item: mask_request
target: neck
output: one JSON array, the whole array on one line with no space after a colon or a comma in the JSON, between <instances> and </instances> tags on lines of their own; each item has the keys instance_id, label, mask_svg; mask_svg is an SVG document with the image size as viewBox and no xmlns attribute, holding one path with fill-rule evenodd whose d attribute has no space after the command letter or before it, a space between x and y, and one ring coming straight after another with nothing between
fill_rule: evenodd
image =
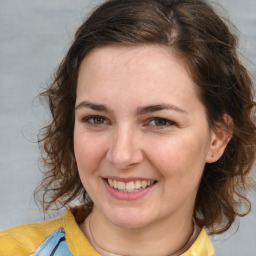
<instances>
[{"instance_id":1,"label":"neck","mask_svg":"<svg viewBox=\"0 0 256 256\"><path fill-rule=\"evenodd\" d=\"M155 256L170 255L176 253L185 246L191 237L193 232L193 223L192 218L183 218L186 216L172 216L172 218L164 219L156 223L152 223L146 227L133 229L121 228L114 225L105 219L98 210L94 210L81 226L84 233L88 236L86 233L86 225L90 230L90 236L89 240L92 239L97 246L106 251L120 255L147 256L153 255Z\"/></svg>"}]
</instances>

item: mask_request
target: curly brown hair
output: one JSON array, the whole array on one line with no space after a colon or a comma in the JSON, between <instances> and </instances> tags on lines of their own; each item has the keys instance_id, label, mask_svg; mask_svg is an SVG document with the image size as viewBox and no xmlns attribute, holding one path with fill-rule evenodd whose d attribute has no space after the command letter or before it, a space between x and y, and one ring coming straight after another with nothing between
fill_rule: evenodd
<instances>
[{"instance_id":1,"label":"curly brown hair","mask_svg":"<svg viewBox=\"0 0 256 256\"><path fill-rule=\"evenodd\" d=\"M206 108L209 125L213 130L220 121L227 126L223 117L226 112L233 120L233 135L222 157L215 163L206 164L195 203L194 218L199 227L207 227L212 234L222 233L228 229L238 216L246 215L250 210L250 203L244 192L249 188L248 179L255 157L256 134L254 93L252 81L248 72L239 59L237 52L237 38L231 31L230 25L216 13L211 5L203 0L110 0L105 2L95 10L76 32L74 41L55 74L55 78L51 86L39 95L47 99L52 117L50 124L42 129L39 135L39 141L42 151L42 157L45 165L43 181L37 191L43 191L43 207L45 211L55 205L58 209L64 206L68 206L75 199L81 196L84 202L91 203L79 177L73 147L74 112L75 105L77 80L80 63L91 50L102 46L118 44L127 45L144 45L155 44L168 47L186 61L192 78L197 85L200 97ZM247 209L241 213L242 202L247 203Z\"/></svg>"}]
</instances>

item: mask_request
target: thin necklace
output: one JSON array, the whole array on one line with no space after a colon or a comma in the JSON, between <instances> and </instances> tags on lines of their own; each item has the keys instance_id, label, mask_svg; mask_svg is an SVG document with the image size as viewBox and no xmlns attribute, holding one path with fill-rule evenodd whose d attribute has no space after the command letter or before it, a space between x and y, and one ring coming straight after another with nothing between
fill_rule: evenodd
<instances>
[{"instance_id":1,"label":"thin necklace","mask_svg":"<svg viewBox=\"0 0 256 256\"><path fill-rule=\"evenodd\" d=\"M107 251L105 250L96 243L93 237L91 230L91 216L90 214L87 218L88 221L85 222L85 229L87 238L94 249L103 256L123 256L121 255L115 254Z\"/></svg>"},{"instance_id":2,"label":"thin necklace","mask_svg":"<svg viewBox=\"0 0 256 256\"><path fill-rule=\"evenodd\" d=\"M90 214L87 218L88 221L85 222L85 228L86 236L93 248L99 253L103 256L127 256L125 255L121 255L112 253L105 250L96 243L93 237L91 230L91 216ZM197 238L201 230L194 221L193 230L193 232L189 240L183 248L177 252L173 254L169 255L170 256L179 256L185 252L190 248Z\"/></svg>"}]
</instances>

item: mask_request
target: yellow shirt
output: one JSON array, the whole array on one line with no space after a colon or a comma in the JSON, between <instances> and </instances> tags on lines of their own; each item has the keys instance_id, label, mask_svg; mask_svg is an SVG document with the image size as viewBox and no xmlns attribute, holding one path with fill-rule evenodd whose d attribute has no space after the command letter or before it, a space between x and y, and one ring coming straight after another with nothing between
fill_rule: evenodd
<instances>
[{"instance_id":1,"label":"yellow shirt","mask_svg":"<svg viewBox=\"0 0 256 256\"><path fill-rule=\"evenodd\" d=\"M60 252L55 254L60 255L85 256L83 255L94 256L100 256L90 244L80 229L71 211L69 209L64 216L58 219L36 223L22 225L5 230L0 232L0 256L34 256L49 255L51 254L38 253L38 248L42 247L42 244L57 230L64 229L65 242L69 250L67 254L64 254ZM204 229L202 229L198 237L192 245L182 256L214 256L214 249L212 243Z\"/></svg>"}]
</instances>

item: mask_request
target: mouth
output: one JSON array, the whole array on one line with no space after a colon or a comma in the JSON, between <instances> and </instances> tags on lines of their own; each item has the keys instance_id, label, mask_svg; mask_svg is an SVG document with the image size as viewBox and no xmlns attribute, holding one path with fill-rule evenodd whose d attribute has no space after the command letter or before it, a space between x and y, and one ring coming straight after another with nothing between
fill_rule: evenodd
<instances>
[{"instance_id":1,"label":"mouth","mask_svg":"<svg viewBox=\"0 0 256 256\"><path fill-rule=\"evenodd\" d=\"M140 191L153 185L158 181L154 180L137 180L126 182L118 180L107 178L105 179L109 186L111 187L118 191L131 193Z\"/></svg>"}]
</instances>

